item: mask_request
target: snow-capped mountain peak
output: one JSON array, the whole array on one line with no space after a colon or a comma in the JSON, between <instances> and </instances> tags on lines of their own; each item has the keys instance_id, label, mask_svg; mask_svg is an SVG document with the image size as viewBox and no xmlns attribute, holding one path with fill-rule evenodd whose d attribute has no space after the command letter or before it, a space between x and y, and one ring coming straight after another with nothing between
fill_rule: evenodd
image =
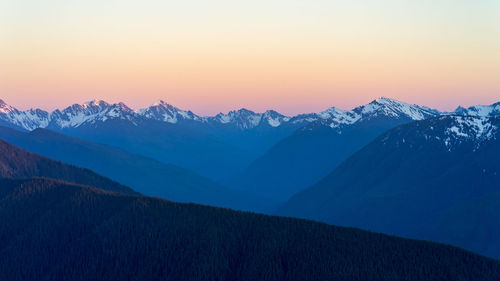
<instances>
[{"instance_id":1,"label":"snow-capped mountain peak","mask_svg":"<svg viewBox=\"0 0 500 281\"><path fill-rule=\"evenodd\" d=\"M16 110L15 108L11 106L6 103L1 99L0 100L0 113L5 114L7 114Z\"/></svg>"},{"instance_id":2,"label":"snow-capped mountain peak","mask_svg":"<svg viewBox=\"0 0 500 281\"><path fill-rule=\"evenodd\" d=\"M221 124L231 124L241 129L251 129L261 125L275 127L277 127L289 121L290 117L285 116L273 110L268 110L263 113L256 113L252 111L245 108L240 108L242 109L230 111L226 114L222 113L217 114L215 117L207 117L207 121L208 120L212 122L217 122Z\"/></svg>"},{"instance_id":3,"label":"snow-capped mountain peak","mask_svg":"<svg viewBox=\"0 0 500 281\"><path fill-rule=\"evenodd\" d=\"M472 106L468 108L465 108L460 106L452 113L454 114L461 115L478 116L483 117L487 116L500 115L500 102L489 105L480 105Z\"/></svg>"},{"instance_id":4,"label":"snow-capped mountain peak","mask_svg":"<svg viewBox=\"0 0 500 281\"><path fill-rule=\"evenodd\" d=\"M104 107L109 106L109 103L106 102L102 100L94 99L93 100L85 102L81 105L81 106L85 108L90 107Z\"/></svg>"},{"instance_id":5,"label":"snow-capped mountain peak","mask_svg":"<svg viewBox=\"0 0 500 281\"><path fill-rule=\"evenodd\" d=\"M266 121L268 125L270 125L272 127L277 127L281 125L282 123L287 122L291 119L290 118L281 114L276 111L272 110L266 110L262 115L262 120Z\"/></svg>"},{"instance_id":6,"label":"snow-capped mountain peak","mask_svg":"<svg viewBox=\"0 0 500 281\"><path fill-rule=\"evenodd\" d=\"M361 117L361 115L353 111L349 111L343 110L333 107L330 108L317 114L321 119L323 119L328 120L330 128L336 128L342 125L349 125L354 123L358 121Z\"/></svg>"},{"instance_id":7,"label":"snow-capped mountain peak","mask_svg":"<svg viewBox=\"0 0 500 281\"><path fill-rule=\"evenodd\" d=\"M150 105L153 106L170 106L169 104L164 101L160 99L156 101L152 104Z\"/></svg>"},{"instance_id":8,"label":"snow-capped mountain peak","mask_svg":"<svg viewBox=\"0 0 500 281\"><path fill-rule=\"evenodd\" d=\"M52 123L61 128L74 127L72 128L78 127L84 124L94 124L97 122L102 122L114 119L120 119L133 121L135 114L132 109L131 109L123 103L110 104L101 100L93 100L82 104L75 104L66 108L61 111L57 110L51 113L50 118Z\"/></svg>"},{"instance_id":9,"label":"snow-capped mountain peak","mask_svg":"<svg viewBox=\"0 0 500 281\"><path fill-rule=\"evenodd\" d=\"M215 117L208 117L209 120L222 123L223 124L233 123L238 127L242 129L248 129L256 127L260 122L262 118L262 114L259 114L244 108L240 108L242 109L230 111L226 114L222 113L217 114Z\"/></svg>"},{"instance_id":10,"label":"snow-capped mountain peak","mask_svg":"<svg viewBox=\"0 0 500 281\"><path fill-rule=\"evenodd\" d=\"M149 119L153 119L174 124L182 120L194 120L198 121L202 119L193 113L194 112L182 110L169 104L162 100L158 100L149 107L138 111L138 114L145 117Z\"/></svg>"},{"instance_id":11,"label":"snow-capped mountain peak","mask_svg":"<svg viewBox=\"0 0 500 281\"><path fill-rule=\"evenodd\" d=\"M378 116L386 116L398 118L408 118L412 120L422 120L427 118L436 116L440 115L439 111L431 109L427 107L420 106L412 104L409 104L385 97L381 97L373 101L366 105L361 106L353 110L355 112L362 115L364 119L365 118L372 118Z\"/></svg>"},{"instance_id":12,"label":"snow-capped mountain peak","mask_svg":"<svg viewBox=\"0 0 500 281\"><path fill-rule=\"evenodd\" d=\"M299 116L302 119L293 118L293 122L303 122L303 120L310 122L317 121L323 125L336 129L353 124L373 119L378 117L389 118L415 120L421 120L440 115L440 112L426 107L416 105L412 105L392 99L381 97L365 105L360 106L352 110L344 110L333 107L318 113L306 114ZM310 129L309 127L304 127L304 131Z\"/></svg>"},{"instance_id":13,"label":"snow-capped mountain peak","mask_svg":"<svg viewBox=\"0 0 500 281\"><path fill-rule=\"evenodd\" d=\"M32 109L25 111L21 111L9 105L2 100L0 100L0 120L6 123L14 125L14 126L24 128L28 130L32 130L36 128L41 127L47 126L49 118L49 114L45 111L38 109Z\"/></svg>"}]
</instances>

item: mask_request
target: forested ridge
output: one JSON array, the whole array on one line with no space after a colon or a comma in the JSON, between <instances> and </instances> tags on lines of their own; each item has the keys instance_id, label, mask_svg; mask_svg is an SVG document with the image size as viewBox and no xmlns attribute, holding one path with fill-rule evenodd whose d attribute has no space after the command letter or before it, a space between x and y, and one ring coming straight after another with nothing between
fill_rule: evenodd
<instances>
[{"instance_id":1,"label":"forested ridge","mask_svg":"<svg viewBox=\"0 0 500 281\"><path fill-rule=\"evenodd\" d=\"M4 179L0 180L0 261L0 280L234 280L498 280L500 276L500 262L457 248L428 242L405 239L349 228L337 227L305 220L260 215L192 204L175 203L161 199L116 193L55 180L38 178L20 180Z\"/></svg>"},{"instance_id":2,"label":"forested ridge","mask_svg":"<svg viewBox=\"0 0 500 281\"><path fill-rule=\"evenodd\" d=\"M93 186L103 189L108 190L131 194L136 194L138 193L125 186L97 174L90 170L77 167L44 157L24 150L14 146L7 142L0 140L0 178L11 178L18 179L38 177L52 178L84 185Z\"/></svg>"}]
</instances>

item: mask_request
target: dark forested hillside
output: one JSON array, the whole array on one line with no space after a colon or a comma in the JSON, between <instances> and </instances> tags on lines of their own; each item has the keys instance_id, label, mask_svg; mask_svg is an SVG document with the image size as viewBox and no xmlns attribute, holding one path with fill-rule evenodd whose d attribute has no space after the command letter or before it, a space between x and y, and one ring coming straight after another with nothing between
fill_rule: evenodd
<instances>
[{"instance_id":1,"label":"dark forested hillside","mask_svg":"<svg viewBox=\"0 0 500 281\"><path fill-rule=\"evenodd\" d=\"M107 190L132 194L137 193L129 188L97 174L88 169L84 169L65 164L18 148L0 139L0 178L21 178L43 177L52 178L85 185L95 186Z\"/></svg>"},{"instance_id":2,"label":"dark forested hillside","mask_svg":"<svg viewBox=\"0 0 500 281\"><path fill-rule=\"evenodd\" d=\"M147 197L121 194L47 179L21 180L4 180L0 181L0 262L0 280L75 280L323 280L497 280L500 276L500 262L456 248L428 242L409 240L354 229L338 227L302 220L245 213L197 205L176 203Z\"/></svg>"},{"instance_id":3,"label":"dark forested hillside","mask_svg":"<svg viewBox=\"0 0 500 281\"><path fill-rule=\"evenodd\" d=\"M500 156L500 117L445 116L416 122L398 127L382 135L344 162L329 175L313 186L291 198L280 210L279 214L318 220L338 225L351 226L408 237L445 242L500 259Z\"/></svg>"},{"instance_id":4,"label":"dark forested hillside","mask_svg":"<svg viewBox=\"0 0 500 281\"><path fill-rule=\"evenodd\" d=\"M121 149L68 136L45 129L36 129L31 132L24 132L0 126L0 139L4 139L17 146L36 153L71 164L86 168L130 187L144 195L159 197L179 202L189 202L245 210L264 212L276 208L279 204L263 197L256 196L248 192L227 188L218 184L211 180L188 170L169 164L163 163L154 159L131 153Z\"/></svg>"}]
</instances>

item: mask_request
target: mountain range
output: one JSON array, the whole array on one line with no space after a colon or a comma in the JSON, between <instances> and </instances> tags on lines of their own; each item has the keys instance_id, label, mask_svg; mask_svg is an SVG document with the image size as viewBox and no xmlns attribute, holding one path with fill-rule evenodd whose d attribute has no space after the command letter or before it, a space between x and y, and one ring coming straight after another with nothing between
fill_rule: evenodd
<instances>
[{"instance_id":1,"label":"mountain range","mask_svg":"<svg viewBox=\"0 0 500 281\"><path fill-rule=\"evenodd\" d=\"M500 113L500 102L489 106L459 107L454 113L442 112L421 106L412 105L386 98L380 98L347 112L333 107L325 111L288 117L271 110L259 114L245 109L207 117L199 116L190 111L182 110L162 101L157 102L145 109L134 110L122 103L111 104L96 100L82 104L76 104L61 110L49 112L38 109L20 111L0 101L0 125L27 131L37 128L45 128L92 142L104 144L189 170L218 183L236 189L240 189L279 201L286 201L291 195L312 185L328 174L345 159L368 143L380 134L401 124L437 116L453 114L472 115L492 115Z\"/></svg>"},{"instance_id":2,"label":"mountain range","mask_svg":"<svg viewBox=\"0 0 500 281\"><path fill-rule=\"evenodd\" d=\"M381 135L346 160L327 176L311 187L294 195L278 212L282 215L312 219L338 225L350 226L407 237L437 241L456 245L482 254L500 258L500 163L500 115L488 116L477 114L477 116L448 115L414 122L399 126Z\"/></svg>"},{"instance_id":3,"label":"mountain range","mask_svg":"<svg viewBox=\"0 0 500 281\"><path fill-rule=\"evenodd\" d=\"M80 104L75 104L64 109L60 110L59 109L49 112L39 109L32 109L24 111L20 111L0 100L0 112L3 121L19 128L27 130L32 130L36 128L74 128L90 124L94 124L112 119L117 119L126 120L137 125L142 119L155 120L172 124L177 124L185 122L197 122L214 125L220 125L233 126L242 129L251 129L260 126L266 126L277 127L284 123L289 122L291 118L282 115L274 111L270 110L259 114L243 108L239 110L231 111L226 114L220 113L215 116L205 117L198 116L190 111L182 110L171 105L161 100L156 102L147 108L137 110L133 110L123 103L110 104L102 100L94 100ZM300 122L298 119L292 122Z\"/></svg>"},{"instance_id":4,"label":"mountain range","mask_svg":"<svg viewBox=\"0 0 500 281\"><path fill-rule=\"evenodd\" d=\"M453 112L441 112L427 107L408 104L391 99L383 97L349 111L343 110L333 107L318 113L301 114L291 117L283 115L273 110L269 110L263 113L256 113L245 108L231 111L226 114L220 113L214 116L199 116L190 111L180 109L161 100L154 103L149 107L137 110L133 110L122 102L113 104L108 103L102 100L94 100L80 104L75 104L61 110L59 109L50 112L39 109L33 109L22 111L10 106L0 99L0 118L4 125L8 124L18 128L30 131L36 128L58 128L79 127L86 124L95 124L112 119L128 120L133 123L143 119L155 120L173 124L177 124L185 122L196 122L215 125L224 124L246 130L262 126L278 127L290 124L309 123L320 120L331 120L329 124L333 127L352 124L364 119L379 115L385 115L400 118L404 116L416 120L420 120L430 116L452 114L482 116L500 114L500 102L487 106L474 106L467 108L459 107Z\"/></svg>"},{"instance_id":5,"label":"mountain range","mask_svg":"<svg viewBox=\"0 0 500 281\"><path fill-rule=\"evenodd\" d=\"M162 101L157 102L145 109L134 110L122 103L110 104L101 100L95 100L81 104L75 104L64 109L49 112L38 109L21 111L0 100L0 125L22 130L30 131L37 128L46 128L85 139L120 147L126 150L189 169L214 180L227 180L240 174L255 160L279 141L306 125L317 122L321 122L334 128L351 126L381 114L397 119L407 118L415 120L443 113L420 106L410 105L385 98L381 98L361 107L348 111L332 108L318 113L302 114L291 117L285 116L271 110L261 113L255 113L246 109L242 109L207 117L199 116L189 111L179 109ZM497 112L500 105L496 104L491 106ZM384 108L376 109L382 103ZM196 154L197 161L191 159Z\"/></svg>"}]
</instances>

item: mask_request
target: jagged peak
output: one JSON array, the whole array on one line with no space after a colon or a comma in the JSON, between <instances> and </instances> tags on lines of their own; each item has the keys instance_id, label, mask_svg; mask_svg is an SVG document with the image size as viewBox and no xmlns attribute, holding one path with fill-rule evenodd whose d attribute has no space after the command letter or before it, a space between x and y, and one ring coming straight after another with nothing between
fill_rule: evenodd
<instances>
[{"instance_id":1,"label":"jagged peak","mask_svg":"<svg viewBox=\"0 0 500 281\"><path fill-rule=\"evenodd\" d=\"M382 96L370 102L369 104L376 104L388 106L401 105L413 106L420 107L424 107L414 104L412 104L400 101L396 99L386 97Z\"/></svg>"},{"instance_id":2,"label":"jagged peak","mask_svg":"<svg viewBox=\"0 0 500 281\"><path fill-rule=\"evenodd\" d=\"M361 106L352 110L366 116L369 115L376 115L381 114L396 117L406 117L415 120L421 120L431 116L436 116L440 114L440 112L436 110L427 107L414 104L410 104L393 99L384 97L376 99L366 105Z\"/></svg>"},{"instance_id":3,"label":"jagged peak","mask_svg":"<svg viewBox=\"0 0 500 281\"><path fill-rule=\"evenodd\" d=\"M258 114L253 111L246 108L239 108L241 109L231 111L228 113L238 114L242 115L243 114L250 115L254 115Z\"/></svg>"},{"instance_id":4,"label":"jagged peak","mask_svg":"<svg viewBox=\"0 0 500 281\"><path fill-rule=\"evenodd\" d=\"M112 109L118 109L125 112L135 112L130 108L125 103L121 102L111 104L103 100L93 99L93 100L85 102L81 104L74 104L62 110L63 111L56 109L53 113L59 112L60 113L66 113L74 111L81 111L85 112L88 110L93 113L100 111L106 111Z\"/></svg>"},{"instance_id":5,"label":"jagged peak","mask_svg":"<svg viewBox=\"0 0 500 281\"><path fill-rule=\"evenodd\" d=\"M319 112L319 114L325 113L329 114L334 113L341 113L350 112L347 110L339 109L339 108L332 106L334 107L331 107L323 111Z\"/></svg>"},{"instance_id":6,"label":"jagged peak","mask_svg":"<svg viewBox=\"0 0 500 281\"><path fill-rule=\"evenodd\" d=\"M185 111L178 108L168 103L163 100L159 99L150 105L149 107L137 110L138 114L147 114L152 110L161 112L165 110L169 112L173 112L171 111L178 112L188 112L190 111Z\"/></svg>"},{"instance_id":7,"label":"jagged peak","mask_svg":"<svg viewBox=\"0 0 500 281\"><path fill-rule=\"evenodd\" d=\"M133 112L133 110L124 103L122 102L118 102L120 103L113 104L110 106L115 106L121 109L122 110L130 112Z\"/></svg>"},{"instance_id":8,"label":"jagged peak","mask_svg":"<svg viewBox=\"0 0 500 281\"><path fill-rule=\"evenodd\" d=\"M12 112L17 110L13 107L4 102L1 98L0 100L0 113L2 113L6 114Z\"/></svg>"},{"instance_id":9,"label":"jagged peak","mask_svg":"<svg viewBox=\"0 0 500 281\"><path fill-rule=\"evenodd\" d=\"M398 100L382 96L372 101L372 103L375 102L383 104L394 103L404 103L399 101Z\"/></svg>"},{"instance_id":10,"label":"jagged peak","mask_svg":"<svg viewBox=\"0 0 500 281\"><path fill-rule=\"evenodd\" d=\"M158 100L156 100L152 105L151 103L151 107L157 106L161 106L170 105L164 101L160 99Z\"/></svg>"},{"instance_id":11,"label":"jagged peak","mask_svg":"<svg viewBox=\"0 0 500 281\"><path fill-rule=\"evenodd\" d=\"M273 116L286 117L288 117L274 110L267 110L262 114L265 116Z\"/></svg>"},{"instance_id":12,"label":"jagged peak","mask_svg":"<svg viewBox=\"0 0 500 281\"><path fill-rule=\"evenodd\" d=\"M204 120L192 112L183 110L173 106L160 99L155 102L150 106L146 108L136 111L138 114L150 119L153 119L170 123L174 124L181 120L193 120L202 121Z\"/></svg>"},{"instance_id":13,"label":"jagged peak","mask_svg":"<svg viewBox=\"0 0 500 281\"><path fill-rule=\"evenodd\" d=\"M461 115L480 116L500 115L500 102L499 102L488 105L479 105L471 106L467 108L460 106L454 111L452 113Z\"/></svg>"},{"instance_id":14,"label":"jagged peak","mask_svg":"<svg viewBox=\"0 0 500 281\"><path fill-rule=\"evenodd\" d=\"M369 104L376 104L386 106L388 107L393 106L409 106L414 107L425 108L425 107L414 104L412 104L400 101L396 99L385 97L382 96L370 102Z\"/></svg>"},{"instance_id":15,"label":"jagged peak","mask_svg":"<svg viewBox=\"0 0 500 281\"><path fill-rule=\"evenodd\" d=\"M163 100L159 99L160 100L156 100L153 104L152 103L150 107L160 107L165 108L178 109L178 108L168 103Z\"/></svg>"},{"instance_id":16,"label":"jagged peak","mask_svg":"<svg viewBox=\"0 0 500 281\"><path fill-rule=\"evenodd\" d=\"M109 106L109 103L105 102L107 101L97 99L93 99L93 100L85 102L82 104L84 107L93 106Z\"/></svg>"}]
</instances>

